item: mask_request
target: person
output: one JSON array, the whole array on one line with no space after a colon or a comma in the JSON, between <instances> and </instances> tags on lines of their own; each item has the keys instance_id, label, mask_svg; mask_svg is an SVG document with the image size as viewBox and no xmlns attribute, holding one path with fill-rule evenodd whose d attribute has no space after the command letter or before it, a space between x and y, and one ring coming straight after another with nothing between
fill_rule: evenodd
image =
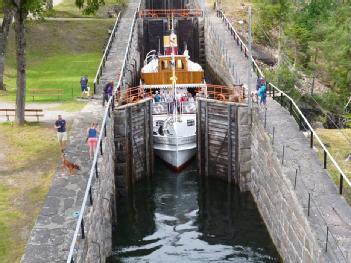
<instances>
[{"instance_id":1,"label":"person","mask_svg":"<svg viewBox=\"0 0 351 263\"><path fill-rule=\"evenodd\" d=\"M263 103L264 106L266 106L266 86L264 80L261 81L261 86L259 90L258 91L258 95L260 98L260 107Z\"/></svg>"},{"instance_id":2,"label":"person","mask_svg":"<svg viewBox=\"0 0 351 263\"><path fill-rule=\"evenodd\" d=\"M89 128L87 130L87 141L89 148L89 153L90 159L92 159L95 153L96 148L98 140L97 135L99 132L99 130L96 123L93 122Z\"/></svg>"},{"instance_id":3,"label":"person","mask_svg":"<svg viewBox=\"0 0 351 263\"><path fill-rule=\"evenodd\" d=\"M88 94L89 97L88 84L88 79L87 75L83 75L85 76L82 76L80 81L81 89L81 97L84 97L84 94Z\"/></svg>"},{"instance_id":4,"label":"person","mask_svg":"<svg viewBox=\"0 0 351 263\"><path fill-rule=\"evenodd\" d=\"M56 121L54 125L54 127L57 131L57 138L61 148L61 151L64 151L64 148L67 141L67 140L66 121L62 118L62 115L58 115L58 119Z\"/></svg>"},{"instance_id":5,"label":"person","mask_svg":"<svg viewBox=\"0 0 351 263\"><path fill-rule=\"evenodd\" d=\"M114 86L114 82L111 80L104 86L103 93L103 105L104 107L106 101L107 103L109 99L112 95Z\"/></svg>"},{"instance_id":6,"label":"person","mask_svg":"<svg viewBox=\"0 0 351 263\"><path fill-rule=\"evenodd\" d=\"M161 101L161 96L159 95L159 91L156 91L156 95L154 97L154 102L157 103Z\"/></svg>"}]
</instances>

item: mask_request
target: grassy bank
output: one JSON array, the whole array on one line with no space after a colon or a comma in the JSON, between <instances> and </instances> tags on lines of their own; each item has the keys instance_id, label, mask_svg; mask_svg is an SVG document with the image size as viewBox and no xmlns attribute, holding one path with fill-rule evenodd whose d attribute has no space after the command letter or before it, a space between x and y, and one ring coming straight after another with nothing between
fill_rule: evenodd
<instances>
[{"instance_id":1,"label":"grassy bank","mask_svg":"<svg viewBox=\"0 0 351 263\"><path fill-rule=\"evenodd\" d=\"M55 132L51 126L34 124L22 127L18 127L7 124L0 124L0 138L2 142L2 152L4 155L0 158L0 162L2 170L0 178L0 262L5 263L19 262L20 258L24 251L25 245L51 184L52 178L57 166L60 154L55 137Z\"/></svg>"},{"instance_id":2,"label":"grassy bank","mask_svg":"<svg viewBox=\"0 0 351 263\"><path fill-rule=\"evenodd\" d=\"M35 100L49 101L66 100L71 100L75 97L80 95L80 87L79 83L80 77L84 74L88 75L91 87L97 68L100 62L105 42L108 37L107 31L113 25L114 19L93 19L90 21L56 21L34 22L28 23L27 38L27 101L32 101L33 98L29 96L31 89L64 89L64 96L59 98L55 95L47 97L35 98ZM14 40L14 34L12 29L9 38L8 50L6 58L5 81L8 92L5 94L0 94L8 100L15 100L16 84L16 72Z\"/></svg>"},{"instance_id":3,"label":"grassy bank","mask_svg":"<svg viewBox=\"0 0 351 263\"><path fill-rule=\"evenodd\" d=\"M340 130L334 129L318 129L317 132L321 139L325 144L333 157L343 171L348 177L351 181L351 161L346 161L346 159L351 152L351 143L347 140L350 140L351 136L351 129L344 129ZM328 159L328 171L335 183L339 186L339 182L340 178L339 174L335 167L331 163ZM344 182L344 196L351 205L351 189ZM316 143L316 146L319 150L319 154L322 161L323 159L323 151Z\"/></svg>"}]
</instances>

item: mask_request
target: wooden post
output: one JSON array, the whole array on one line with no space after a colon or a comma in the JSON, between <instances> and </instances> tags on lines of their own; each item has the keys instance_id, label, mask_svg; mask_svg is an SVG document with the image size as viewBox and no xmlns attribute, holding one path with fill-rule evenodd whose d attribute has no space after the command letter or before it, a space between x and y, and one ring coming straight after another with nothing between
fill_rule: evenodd
<instances>
[{"instance_id":1,"label":"wooden post","mask_svg":"<svg viewBox=\"0 0 351 263\"><path fill-rule=\"evenodd\" d=\"M208 145L209 143L208 138L208 102L206 99L205 108L205 143L204 141L205 147L205 157L204 155L205 161L205 176L208 177L208 168L209 162Z\"/></svg>"},{"instance_id":2,"label":"wooden post","mask_svg":"<svg viewBox=\"0 0 351 263\"><path fill-rule=\"evenodd\" d=\"M201 141L202 134L201 127L201 100L197 99L196 101L197 107L196 115L197 113L197 123L196 121L197 129L196 133L197 139L197 164L199 173L202 177L203 173L202 166L202 159L201 150L202 152Z\"/></svg>"},{"instance_id":3,"label":"wooden post","mask_svg":"<svg viewBox=\"0 0 351 263\"><path fill-rule=\"evenodd\" d=\"M232 175L231 177L232 171L232 145L231 134L232 126L231 128L232 118L232 108L230 104L229 103L227 107L228 113L228 133L227 137L228 151L228 158L227 156L228 164L228 173L227 175L228 183L231 183L232 179Z\"/></svg>"},{"instance_id":4,"label":"wooden post","mask_svg":"<svg viewBox=\"0 0 351 263\"><path fill-rule=\"evenodd\" d=\"M150 170L150 165L149 158L150 160L149 151L149 136L150 136L148 127L148 123L147 108L150 105L145 103L144 110L144 136L145 154L144 163L145 171L148 178L151 175Z\"/></svg>"},{"instance_id":5,"label":"wooden post","mask_svg":"<svg viewBox=\"0 0 351 263\"><path fill-rule=\"evenodd\" d=\"M150 147L149 149L150 153L149 154L149 161L151 165L150 166L150 173L152 176L154 169L154 161L153 144L153 120L152 113L153 109L152 106L153 104L151 99L149 102L149 135L150 133L149 142Z\"/></svg>"}]
</instances>

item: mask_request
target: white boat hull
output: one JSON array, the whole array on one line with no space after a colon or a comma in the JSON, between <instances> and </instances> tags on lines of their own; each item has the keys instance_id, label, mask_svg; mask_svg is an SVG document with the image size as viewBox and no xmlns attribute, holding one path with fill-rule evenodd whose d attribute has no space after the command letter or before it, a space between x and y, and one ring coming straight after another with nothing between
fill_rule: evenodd
<instances>
[{"instance_id":1,"label":"white boat hull","mask_svg":"<svg viewBox=\"0 0 351 263\"><path fill-rule=\"evenodd\" d=\"M180 170L185 167L188 163L195 155L196 151L196 146L195 148L176 151L167 150L159 149L154 149L155 154L162 160L172 167L172 169L179 171Z\"/></svg>"},{"instance_id":2,"label":"white boat hull","mask_svg":"<svg viewBox=\"0 0 351 263\"><path fill-rule=\"evenodd\" d=\"M186 116L180 116L181 120L177 121L172 127L175 129L171 129L172 134L165 133L161 135L160 133L156 132L158 127L156 123L168 117L166 116L154 116L154 134L153 139L154 143L153 147L156 155L174 169L178 171L185 167L188 162L195 156L196 152L196 122L196 115L190 114Z\"/></svg>"}]
</instances>

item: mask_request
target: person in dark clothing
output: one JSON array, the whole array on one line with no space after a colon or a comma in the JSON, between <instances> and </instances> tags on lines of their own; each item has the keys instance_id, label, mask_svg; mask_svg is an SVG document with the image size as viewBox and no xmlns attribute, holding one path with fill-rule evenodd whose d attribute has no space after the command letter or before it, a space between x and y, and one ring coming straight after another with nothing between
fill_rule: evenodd
<instances>
[{"instance_id":1,"label":"person in dark clothing","mask_svg":"<svg viewBox=\"0 0 351 263\"><path fill-rule=\"evenodd\" d=\"M114 87L114 83L112 80L108 82L105 86L103 90L103 106L105 106L105 102L108 102L109 98L112 96Z\"/></svg>"},{"instance_id":2,"label":"person in dark clothing","mask_svg":"<svg viewBox=\"0 0 351 263\"><path fill-rule=\"evenodd\" d=\"M67 140L66 121L63 119L61 115L58 115L58 118L55 123L54 127L57 131L57 136L62 152L64 149L65 145L67 141Z\"/></svg>"},{"instance_id":3,"label":"person in dark clothing","mask_svg":"<svg viewBox=\"0 0 351 263\"><path fill-rule=\"evenodd\" d=\"M88 94L89 93L88 88L88 79L87 75L83 75L85 76L82 76L80 81L81 89L81 97L85 96L84 95L84 94Z\"/></svg>"}]
</instances>

